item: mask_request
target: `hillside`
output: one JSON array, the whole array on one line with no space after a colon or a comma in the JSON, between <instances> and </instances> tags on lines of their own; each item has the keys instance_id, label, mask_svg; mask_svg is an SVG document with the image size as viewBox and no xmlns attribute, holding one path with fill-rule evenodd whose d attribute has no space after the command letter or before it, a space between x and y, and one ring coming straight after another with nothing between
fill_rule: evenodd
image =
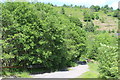
<instances>
[{"instance_id":1,"label":"hillside","mask_svg":"<svg viewBox=\"0 0 120 80\"><path fill-rule=\"evenodd\" d=\"M114 30L116 32L118 29L118 19L117 18L112 16L109 16L107 15L111 13L108 13L106 14L101 10L97 12L92 12L92 14L98 14L100 18L100 19L98 20L92 20L95 26L99 26L100 27L96 30L102 30L103 32L103 30L107 31L111 30L110 31ZM92 9L86 8L79 8L73 7L75 8L71 7L73 8L69 7L54 7L55 10L59 13L60 13L62 8L64 8L66 16L67 15L68 16L72 16L80 19L80 21L82 21L83 25L84 25L87 23L83 21L84 17L83 13L85 12L83 11L89 11ZM104 18L104 22L103 24L100 20L101 19L103 18Z\"/></svg>"},{"instance_id":2,"label":"hillside","mask_svg":"<svg viewBox=\"0 0 120 80\"><path fill-rule=\"evenodd\" d=\"M1 18L2 26L2 34L0 34L1 37L2 35L2 40L0 40L0 44L2 44L1 51L2 55L0 55L0 59L2 63L1 69L2 69L1 73L0 73L2 77L8 77L12 76L21 77L28 77L29 74L39 73L52 72L63 70L67 69L69 67L73 67L77 66L79 61L82 65L90 66L90 71L86 72L89 77L89 73L92 76L97 73L96 79L97 78L120 78L119 76L118 67L117 63L119 62L118 57L118 42L120 39L115 33L119 33L118 26L118 22L120 19L119 9L115 10L107 5L103 7L97 6L92 5L90 8L88 8L81 6L68 6L64 5L60 7L61 6L55 6L51 4L38 3L20 2L6 2L0 4L2 7L2 16L1 14L2 20ZM75 74L78 76L81 71L78 71L80 72ZM95 70L91 69L95 67L97 67ZM95 73L91 74L93 70ZM80 69L79 67L75 72ZM70 72L71 74L71 71L67 71L65 72ZM91 66L93 64L94 65L95 63L95 66Z\"/></svg>"}]
</instances>

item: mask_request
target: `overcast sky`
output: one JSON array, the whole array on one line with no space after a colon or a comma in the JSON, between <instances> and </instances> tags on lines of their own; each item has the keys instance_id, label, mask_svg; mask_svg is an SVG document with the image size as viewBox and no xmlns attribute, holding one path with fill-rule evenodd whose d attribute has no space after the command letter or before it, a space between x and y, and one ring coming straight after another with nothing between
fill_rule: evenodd
<instances>
[{"instance_id":1,"label":"overcast sky","mask_svg":"<svg viewBox=\"0 0 120 80\"><path fill-rule=\"evenodd\" d=\"M103 6L107 4L108 5L110 6L108 7L114 7L112 8L117 9L118 8L118 4L119 0L26 0L29 1L37 1L47 3L51 3L55 5L62 6L64 4L71 5L69 4L78 5L84 5L88 7L90 7L92 5L96 5ZM5 0L0 0L1 1L7 1ZM22 1L23 1L24 0L22 0Z\"/></svg>"}]
</instances>

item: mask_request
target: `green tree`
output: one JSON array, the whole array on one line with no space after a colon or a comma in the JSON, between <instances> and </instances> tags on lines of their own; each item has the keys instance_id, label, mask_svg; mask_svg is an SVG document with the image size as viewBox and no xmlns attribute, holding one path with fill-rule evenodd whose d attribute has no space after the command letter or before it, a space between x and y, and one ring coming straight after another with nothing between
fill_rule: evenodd
<instances>
[{"instance_id":1,"label":"green tree","mask_svg":"<svg viewBox=\"0 0 120 80\"><path fill-rule=\"evenodd\" d=\"M115 10L113 16L114 17L120 17L120 11L119 10Z\"/></svg>"},{"instance_id":2,"label":"green tree","mask_svg":"<svg viewBox=\"0 0 120 80\"><path fill-rule=\"evenodd\" d=\"M78 18L74 17L69 17L70 21L74 23L76 24L74 25L81 27L82 29L82 23Z\"/></svg>"},{"instance_id":3,"label":"green tree","mask_svg":"<svg viewBox=\"0 0 120 80\"><path fill-rule=\"evenodd\" d=\"M92 20L96 19L95 18L95 17L93 13L90 14Z\"/></svg>"},{"instance_id":4,"label":"green tree","mask_svg":"<svg viewBox=\"0 0 120 80\"><path fill-rule=\"evenodd\" d=\"M86 22L90 22L91 21L91 17L89 13L86 11L83 13L84 17L84 21Z\"/></svg>"},{"instance_id":5,"label":"green tree","mask_svg":"<svg viewBox=\"0 0 120 80\"><path fill-rule=\"evenodd\" d=\"M89 32L94 32L95 31L94 24L92 21L91 22L87 22L87 24L85 26L85 30Z\"/></svg>"},{"instance_id":6,"label":"green tree","mask_svg":"<svg viewBox=\"0 0 120 80\"><path fill-rule=\"evenodd\" d=\"M10 66L23 66L26 70L27 68L27 66L31 65L38 64L42 66L46 69L52 70L56 70L67 67L68 66L72 66L74 65L76 60L79 60L82 54L86 53L86 48L85 43L86 37L85 32L81 27L77 26L76 26L80 24L76 22L76 20L78 21L78 19L74 19L76 23L77 24L75 25L74 20L72 23L70 20L67 15L58 14L51 5L46 4L42 3L30 3L24 2L18 3L20 2L17 2L13 3L3 3L2 9L3 9L2 17L3 29L3 41L4 39L3 48L3 54L7 56L2 59L6 61L3 62L4 65L3 66L9 65ZM9 7L12 5L13 8Z\"/></svg>"},{"instance_id":7,"label":"green tree","mask_svg":"<svg viewBox=\"0 0 120 80\"><path fill-rule=\"evenodd\" d=\"M98 47L98 52L97 50L98 54L98 59L97 59L99 63L99 67L100 77L103 78L113 78L118 79L120 74L119 74L118 70L118 66L117 63L119 62L118 57L118 46L117 48L118 42L116 41L118 41L117 37L109 35L109 33L103 33L105 34L102 33L98 35L97 35L95 39L96 40L96 44L100 45Z\"/></svg>"},{"instance_id":8,"label":"green tree","mask_svg":"<svg viewBox=\"0 0 120 80\"><path fill-rule=\"evenodd\" d=\"M63 7L61 10L61 14L65 14L65 11Z\"/></svg>"},{"instance_id":9,"label":"green tree","mask_svg":"<svg viewBox=\"0 0 120 80\"><path fill-rule=\"evenodd\" d=\"M100 10L100 6L95 6L93 5L89 8L93 10L92 11L98 12Z\"/></svg>"},{"instance_id":10,"label":"green tree","mask_svg":"<svg viewBox=\"0 0 120 80\"><path fill-rule=\"evenodd\" d=\"M95 14L96 19L98 20L99 18L98 14Z\"/></svg>"}]
</instances>

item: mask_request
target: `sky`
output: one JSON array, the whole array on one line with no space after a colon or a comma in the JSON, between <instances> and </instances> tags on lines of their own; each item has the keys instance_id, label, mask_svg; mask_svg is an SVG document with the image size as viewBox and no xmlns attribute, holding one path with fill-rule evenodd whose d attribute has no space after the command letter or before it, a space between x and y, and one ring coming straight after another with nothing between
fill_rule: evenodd
<instances>
[{"instance_id":1,"label":"sky","mask_svg":"<svg viewBox=\"0 0 120 80\"><path fill-rule=\"evenodd\" d=\"M73 4L74 5L85 5L86 7L90 7L92 5L97 5L101 6L108 5L109 7L113 7L113 9L117 9L118 8L118 4L119 0L26 0L29 1L33 1L31 2L36 1L47 3L51 3L58 6L62 6L64 4L69 5ZM4 2L2 1L7 1L5 0L0 0L0 1ZM22 1L23 1L24 0L22 0Z\"/></svg>"}]
</instances>

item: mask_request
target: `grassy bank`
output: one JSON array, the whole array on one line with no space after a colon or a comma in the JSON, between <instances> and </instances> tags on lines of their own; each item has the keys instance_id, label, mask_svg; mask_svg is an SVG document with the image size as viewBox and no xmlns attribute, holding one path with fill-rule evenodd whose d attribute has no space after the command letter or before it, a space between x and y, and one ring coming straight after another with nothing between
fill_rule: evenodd
<instances>
[{"instance_id":1,"label":"grassy bank","mask_svg":"<svg viewBox=\"0 0 120 80\"><path fill-rule=\"evenodd\" d=\"M79 76L78 78L98 78L99 76L98 67L97 63L88 63L89 67L89 71L86 72Z\"/></svg>"}]
</instances>

